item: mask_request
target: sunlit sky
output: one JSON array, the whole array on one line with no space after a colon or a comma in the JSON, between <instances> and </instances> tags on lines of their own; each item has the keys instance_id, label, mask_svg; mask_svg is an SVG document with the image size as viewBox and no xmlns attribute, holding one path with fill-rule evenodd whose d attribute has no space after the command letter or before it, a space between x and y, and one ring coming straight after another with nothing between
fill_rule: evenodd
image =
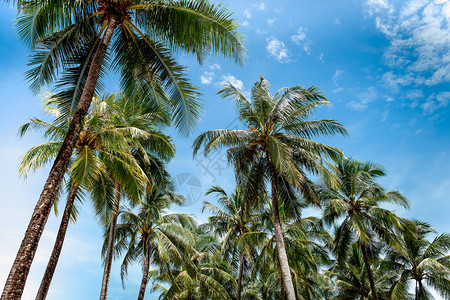
<instances>
[{"instance_id":1,"label":"sunlit sky","mask_svg":"<svg viewBox=\"0 0 450 300\"><path fill-rule=\"evenodd\" d=\"M222 84L229 81L247 93L260 75L270 81L273 93L280 88L300 84L305 86L318 85L332 103L329 107L322 109L313 117L339 119L349 131L349 137L324 138L320 140L342 149L346 155L383 164L389 173L381 182L387 189L400 189L409 199L412 205L410 210L394 208L402 216L429 221L439 232L450 231L450 149L449 100L450 96L450 0L396 1L389 0L285 1L225 1L241 25L248 56L244 66L240 67L221 57L209 57L201 67L190 57L180 54L178 60L189 67L189 74L193 82L202 90L205 108L201 122L191 137L185 138L172 131L177 147L177 155L170 165L170 172L177 181L179 189L188 199L186 206L172 210L194 214L202 222L209 216L200 212L205 190L216 183L230 192L234 184L234 177L226 162L224 152L214 153L212 157L192 159L191 142L201 131L218 128L238 128L242 125L236 120L236 113L232 103L216 95ZM32 174L26 181L18 177L18 164L20 156L30 147L43 141L38 134L31 134L20 141L15 130L31 116L45 117L40 107L40 97L31 94L23 75L26 70L28 50L18 41L13 27L15 11L3 4L0 13L0 88L1 92L0 129L0 189L0 284L3 286L35 204L48 173L48 169ZM85 200L78 223L70 225L60 261L47 299L96 299L100 291L102 268L100 258L101 230L93 215L89 200ZM34 299L58 229L59 219L52 213L48 222L29 276L23 299ZM109 299L126 299L136 297L141 276L140 268L136 266L129 275L125 289L121 287L119 271L120 262L116 260L112 272ZM106 92L116 92L118 82L112 77L107 80ZM156 299L156 295L147 292L146 299Z\"/></svg>"}]
</instances>

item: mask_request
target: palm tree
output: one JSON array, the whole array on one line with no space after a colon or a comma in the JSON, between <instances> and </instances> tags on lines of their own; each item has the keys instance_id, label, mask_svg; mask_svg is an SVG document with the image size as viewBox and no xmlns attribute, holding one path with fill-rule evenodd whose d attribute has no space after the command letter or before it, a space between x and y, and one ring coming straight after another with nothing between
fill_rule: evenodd
<instances>
[{"instance_id":1,"label":"palm tree","mask_svg":"<svg viewBox=\"0 0 450 300\"><path fill-rule=\"evenodd\" d=\"M111 109L117 101L114 94L103 99L94 98L94 105L84 123L75 148L74 158L70 168L70 182L68 186L69 193L55 244L39 289L36 299L45 299L61 252L70 217L75 220L76 215L75 200L83 190L89 191L93 185L97 184L100 173L104 172L107 166L111 167L111 162L119 163L129 170L135 168L134 175L146 181L146 177L142 177L139 165L134 160L122 131L127 130L136 130L140 128L130 124L126 127L122 124L118 125L111 122ZM62 143L66 129L70 121L70 117L60 119L69 108L64 100L52 94L44 103L44 109L55 117L55 121L51 124L34 118L19 128L19 133L23 136L30 128L39 129L45 129L44 135L52 139L48 142L34 147L25 154L21 164L20 171L24 176L30 170L34 170L46 164L53 159ZM123 183L127 179L122 178ZM133 175L132 172L126 175Z\"/></svg>"},{"instance_id":2,"label":"palm tree","mask_svg":"<svg viewBox=\"0 0 450 300\"><path fill-rule=\"evenodd\" d=\"M222 260L222 255L219 250L220 247L215 237L205 234L200 227L196 233L198 234L194 248L186 248L184 252L187 256L187 260L190 264L185 263L180 265L164 265L152 272L152 276L155 281L162 283L154 286L153 291L161 291L160 299L165 300L179 299L194 300L209 299L228 300L232 299L230 292L236 288L236 281L231 274L231 266Z\"/></svg>"},{"instance_id":3,"label":"palm tree","mask_svg":"<svg viewBox=\"0 0 450 300\"><path fill-rule=\"evenodd\" d=\"M238 240L244 233L249 231L249 223L257 216L253 215L249 215L249 211L244 208L246 207L244 196L239 187L236 187L235 191L229 196L220 186L213 186L207 191L206 195L213 194L217 195L217 201L221 204L221 208L207 201L204 202L202 212L207 208L213 214L206 225L217 236L224 237L221 243L222 247L221 252L225 257L229 252L232 260L236 252ZM241 298L243 273L244 271L244 264L246 251L251 253L251 249L247 247L242 247L242 249L238 250L239 264L237 292L236 299L240 300Z\"/></svg>"},{"instance_id":4,"label":"palm tree","mask_svg":"<svg viewBox=\"0 0 450 300\"><path fill-rule=\"evenodd\" d=\"M287 256L290 263L290 270L293 280L297 299L318 299L322 298L320 287L320 283L327 279L318 273L319 267L329 265L331 261L325 245L331 241L330 235L322 229L318 219L313 217L302 218L299 213L301 209L307 207L304 199L294 198L289 206L287 202L280 203L280 215ZM274 231L271 202L268 198L265 206L261 208L259 223L253 223L252 228L241 237L239 243L251 244L260 251L254 261L253 276L257 281L263 283L259 287L264 300L269 295L275 298L284 298L282 287L280 288L280 265L276 263L276 242L274 236ZM296 212L294 206L298 207Z\"/></svg>"},{"instance_id":5,"label":"palm tree","mask_svg":"<svg viewBox=\"0 0 450 300\"><path fill-rule=\"evenodd\" d=\"M114 254L114 244L117 220L122 196L126 195L133 204L139 203L146 188L151 188L152 185L167 180L168 176L165 164L175 155L175 149L170 137L157 130L156 126L163 124L168 125L170 120L165 117L166 111L142 101L138 101L127 97L123 97L113 104L111 120L117 126L127 139L127 146L132 154L133 159L146 176L147 180L142 187L140 182L132 181L139 176L130 175L128 168L123 168L123 164L112 161L107 171L105 172L114 189L113 204L103 210L104 201L102 201L105 195L101 194L92 195L94 199L99 200L94 202L102 204L97 207L97 211L102 215L104 224L108 224L109 232L109 242L104 263L104 270L100 296L100 299L106 299L108 290L112 261ZM131 180L124 181L123 176Z\"/></svg>"},{"instance_id":6,"label":"palm tree","mask_svg":"<svg viewBox=\"0 0 450 300\"><path fill-rule=\"evenodd\" d=\"M375 178L386 174L381 166L369 162L364 163L350 158L337 157L333 169L334 176L331 180L326 174L323 178L326 184L318 188L321 198L324 202L323 217L324 222L329 225L338 222L334 245L335 252L338 262L342 263L347 257L349 248L353 242L357 242L360 248L372 292L371 296L374 300L378 299L374 277L370 265L370 243L384 241L389 245L395 244L394 233L390 228L402 228L401 219L392 211L378 207L383 202L399 204L408 208L408 201L402 194L397 191L386 192L382 186L374 182ZM378 237L382 240L374 240Z\"/></svg>"},{"instance_id":7,"label":"palm tree","mask_svg":"<svg viewBox=\"0 0 450 300\"><path fill-rule=\"evenodd\" d=\"M424 283L438 292L445 298L450 298L450 257L448 253L450 249L450 234L442 234L435 237L431 242L427 239L427 235L435 232L429 224L419 221L408 221L407 230L400 231L400 243L399 247L391 248L388 252L384 263L386 268L395 271L400 275L398 279L392 287L390 299L403 299L408 292L410 281L415 281L416 285L415 290L415 300L432 299L429 292Z\"/></svg>"},{"instance_id":8,"label":"palm tree","mask_svg":"<svg viewBox=\"0 0 450 300\"><path fill-rule=\"evenodd\" d=\"M240 120L247 125L249 129L237 130L220 129L204 132L193 142L194 156L204 144L205 155L214 148L228 147L228 158L235 166L238 174L249 169L248 175L250 190L257 193L264 189L265 179L271 181L273 223L279 261L281 266L282 282L289 300L295 299L295 291L293 285L282 232L282 227L279 214L278 191L279 176L288 183L300 189L308 198L314 198L314 193L305 174L306 170L315 173L325 169L321 164L322 156L329 157L338 156L340 152L335 148L312 141L311 138L322 135L346 134L345 128L335 120L325 120L311 121L307 119L317 107L329 103L316 87L306 89L300 86L282 89L272 96L269 91L269 82L262 77L252 88L251 100L247 99L236 87L229 83L218 93L224 97L234 98L238 111Z\"/></svg>"},{"instance_id":9,"label":"palm tree","mask_svg":"<svg viewBox=\"0 0 450 300\"><path fill-rule=\"evenodd\" d=\"M149 276L149 270L150 264L184 263L179 244L183 249L188 245L194 245L195 241L195 234L189 228L194 228L194 221L189 215L174 213L168 214L163 211L173 204L182 204L184 200L182 197L174 193L172 189L164 189L160 186L155 186L146 196L137 213L130 210L120 212L121 219L121 223L117 225L117 232L115 249L118 255L125 253L121 269L121 276L123 281L126 276L129 264L136 261L140 261L143 266L143 275L139 292L138 299L143 300ZM105 245L109 242L105 239Z\"/></svg>"},{"instance_id":10,"label":"palm tree","mask_svg":"<svg viewBox=\"0 0 450 300\"><path fill-rule=\"evenodd\" d=\"M16 1L19 10L18 25L19 36L35 50L30 62L33 67L27 74L34 91L38 91L42 85L52 83L60 73L63 80L57 87L65 86L67 78L76 81L72 104L74 114L63 143L54 162L6 282L2 298L20 298L45 224L67 168L81 128L82 120L88 112L100 76L105 70L105 60L113 62L111 67L121 73L122 86L128 90L138 90L144 93L153 92L159 100L167 103L172 109L175 120L175 125L185 132L195 123L199 116L198 92L184 76L184 68L178 65L171 56L171 51L181 50L195 55L200 63L209 52L221 53L232 57L238 62L242 62L244 50L240 36L236 31L236 23L226 8L203 1L164 1L144 0L126 1L122 0L76 1Z\"/></svg>"},{"instance_id":11,"label":"palm tree","mask_svg":"<svg viewBox=\"0 0 450 300\"><path fill-rule=\"evenodd\" d=\"M349 249L349 254L347 260L344 264L336 264L331 270L326 272L327 275L335 278L335 285L333 286L334 296L330 297L331 299L342 300L349 300L358 299L363 300L372 299L371 292L371 285L368 280L367 271L361 249L357 243L353 243ZM372 271L376 279L375 284L377 291L377 295L382 299L390 299L388 296L389 291L395 279L398 277L395 271L381 267L381 258L377 257L372 261ZM395 299L411 299L407 292L399 298L392 298ZM377 255L381 249L374 249Z\"/></svg>"}]
</instances>

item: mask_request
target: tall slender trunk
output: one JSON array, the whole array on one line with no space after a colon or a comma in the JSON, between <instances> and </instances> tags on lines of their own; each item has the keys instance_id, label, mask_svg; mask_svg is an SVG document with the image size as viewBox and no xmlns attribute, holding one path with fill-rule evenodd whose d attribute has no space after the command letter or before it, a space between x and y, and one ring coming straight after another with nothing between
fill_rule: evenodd
<instances>
[{"instance_id":1,"label":"tall slender trunk","mask_svg":"<svg viewBox=\"0 0 450 300\"><path fill-rule=\"evenodd\" d=\"M373 276L373 275L369 262L366 246L362 245L361 244L362 255L363 253L363 258L366 268L368 275L370 285L372 293L372 299L374 300L378 300L377 292L376 291L375 282Z\"/></svg>"},{"instance_id":2,"label":"tall slender trunk","mask_svg":"<svg viewBox=\"0 0 450 300\"><path fill-rule=\"evenodd\" d=\"M72 210L73 206L77 194L78 188L74 183L71 187L67 200L64 212L62 217L60 226L54 246L44 275L35 300L43 300L46 298L60 255L61 251L64 241Z\"/></svg>"},{"instance_id":3,"label":"tall slender trunk","mask_svg":"<svg viewBox=\"0 0 450 300\"><path fill-rule=\"evenodd\" d=\"M421 300L425 299L423 285L421 280L417 280L418 286L418 291L416 291L416 295L415 299L417 300Z\"/></svg>"},{"instance_id":4,"label":"tall slender trunk","mask_svg":"<svg viewBox=\"0 0 450 300\"><path fill-rule=\"evenodd\" d=\"M53 204L68 166L81 126L82 119L86 115L92 101L99 74L108 46L117 23L115 19L111 18L104 35L101 40L93 58L82 94L62 145L51 169L49 175L39 199L36 205L30 221L6 282L2 295L0 299L5 300L20 299L22 295L28 274L38 246L39 241L42 234Z\"/></svg>"},{"instance_id":5,"label":"tall slender trunk","mask_svg":"<svg viewBox=\"0 0 450 300\"><path fill-rule=\"evenodd\" d=\"M272 204L272 208L273 222L276 244L280 266L282 279L281 281L284 286L287 300L295 300L296 298L291 276L290 269L287 257L284 241L281 224L279 213L279 208L276 177L275 169L269 158L269 155L267 154L271 174Z\"/></svg>"},{"instance_id":6,"label":"tall slender trunk","mask_svg":"<svg viewBox=\"0 0 450 300\"><path fill-rule=\"evenodd\" d=\"M281 267L280 270L280 296L280 300L286 300L285 283L284 285L283 279L281 275Z\"/></svg>"},{"instance_id":7,"label":"tall slender trunk","mask_svg":"<svg viewBox=\"0 0 450 300\"><path fill-rule=\"evenodd\" d=\"M240 259L239 272L238 279L237 296L237 300L239 300L241 299L242 283L243 272L244 258L244 251L241 251Z\"/></svg>"},{"instance_id":8,"label":"tall slender trunk","mask_svg":"<svg viewBox=\"0 0 450 300\"><path fill-rule=\"evenodd\" d=\"M114 206L110 222L110 226L108 244L107 252L105 260L105 264L104 269L101 289L100 300L106 300L107 298L108 289L113 256L114 252L114 245L116 232L117 220L119 211L121 191L120 184L116 182L115 185L115 199Z\"/></svg>"},{"instance_id":9,"label":"tall slender trunk","mask_svg":"<svg viewBox=\"0 0 450 300\"><path fill-rule=\"evenodd\" d=\"M143 300L144 298L146 288L148 280L149 268L149 247L148 243L147 238L145 235L143 238L145 244L144 245L144 252L145 250L144 257L144 266L143 275L140 287L138 298L138 300Z\"/></svg>"}]
</instances>

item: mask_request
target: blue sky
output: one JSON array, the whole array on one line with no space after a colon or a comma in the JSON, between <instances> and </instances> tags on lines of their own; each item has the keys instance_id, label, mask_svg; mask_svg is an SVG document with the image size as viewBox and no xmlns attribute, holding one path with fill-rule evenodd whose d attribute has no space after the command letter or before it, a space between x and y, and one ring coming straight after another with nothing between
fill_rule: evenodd
<instances>
[{"instance_id":1,"label":"blue sky","mask_svg":"<svg viewBox=\"0 0 450 300\"><path fill-rule=\"evenodd\" d=\"M401 190L411 201L411 210L396 209L401 215L426 220L436 227L439 232L450 231L450 200L450 131L449 112L450 88L450 0L394 1L390 0L290 1L225 1L234 12L245 36L248 58L242 68L220 57L211 57L200 67L191 56L179 55L179 61L188 66L191 79L202 89L205 108L202 120L192 137L184 138L173 131L177 146L177 156L170 165L170 171L179 182L180 191L192 199L186 206L177 210L194 214L202 221L208 216L201 213L202 192L215 183L229 190L233 188L233 176L224 159L224 153L215 153L213 158L192 160L191 144L194 137L204 130L240 126L232 103L215 96L222 83L230 81L247 93L260 75L270 80L274 92L279 88L301 84L307 87L314 85L319 86L331 102L330 107L319 110L315 118L331 118L340 120L349 131L350 137L325 138L320 140L343 149L346 155L380 163L386 167L388 174L381 182L388 188ZM0 206L0 284L5 280L48 171L44 170L32 175L25 181L18 176L18 159L28 148L42 141L39 135L30 135L22 140L16 137L15 129L33 115L43 117L39 97L32 96L24 79L27 51L18 40L13 29L14 11L3 5L0 14L0 82L2 105L0 112L0 156L2 160L0 178ZM93 216L89 201L85 201L78 223L69 228L68 237L47 299L96 299L100 289L102 269L100 261L101 231ZM27 283L23 299L32 299L36 292L57 231L59 219L51 214ZM117 262L113 269L109 299L125 299L136 296L141 273L138 266L131 272L124 291L121 287ZM114 92L118 86L112 77L107 83L107 91ZM146 299L157 299L149 294ZM183 184L187 180L194 185Z\"/></svg>"}]
</instances>

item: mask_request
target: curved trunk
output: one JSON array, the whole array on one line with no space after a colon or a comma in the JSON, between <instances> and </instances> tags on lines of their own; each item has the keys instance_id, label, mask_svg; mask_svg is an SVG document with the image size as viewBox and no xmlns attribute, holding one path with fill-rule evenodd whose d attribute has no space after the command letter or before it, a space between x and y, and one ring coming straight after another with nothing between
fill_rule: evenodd
<instances>
[{"instance_id":1,"label":"curved trunk","mask_svg":"<svg viewBox=\"0 0 450 300\"><path fill-rule=\"evenodd\" d=\"M271 175L272 202L272 210L273 222L276 244L277 250L280 266L282 279L281 282L284 287L287 300L295 300L296 298L291 275L285 247L283 235L279 213L279 209L277 189L276 176L275 169L273 165L269 159L269 164Z\"/></svg>"},{"instance_id":2,"label":"curved trunk","mask_svg":"<svg viewBox=\"0 0 450 300\"><path fill-rule=\"evenodd\" d=\"M144 241L145 244L144 249L145 253L144 254L144 266L143 275L140 287L138 298L138 300L143 300L144 298L146 288L148 280L149 268L149 246L147 241Z\"/></svg>"},{"instance_id":3,"label":"curved trunk","mask_svg":"<svg viewBox=\"0 0 450 300\"><path fill-rule=\"evenodd\" d=\"M108 288L113 255L114 253L114 244L116 232L116 227L120 204L120 200L121 192L120 186L116 181L115 186L115 199L114 206L110 222L110 226L107 252L106 256L101 289L100 300L106 300L107 298Z\"/></svg>"},{"instance_id":4,"label":"curved trunk","mask_svg":"<svg viewBox=\"0 0 450 300\"><path fill-rule=\"evenodd\" d=\"M64 241L72 210L73 206L77 193L78 189L78 185L72 185L71 189L68 196L63 216L62 217L60 227L57 236L55 244L44 275L35 300L44 300L46 297L59 259L61 251Z\"/></svg>"},{"instance_id":5,"label":"curved trunk","mask_svg":"<svg viewBox=\"0 0 450 300\"><path fill-rule=\"evenodd\" d=\"M66 171L74 148L76 143L82 120L87 113L93 98L99 74L108 46L117 23L115 19L111 19L104 35L101 40L91 63L85 85L77 107L62 145L51 169L49 175L39 199L36 205L30 221L8 277L0 300L20 299L22 295L26 280L37 249L38 244L63 178Z\"/></svg>"},{"instance_id":6,"label":"curved trunk","mask_svg":"<svg viewBox=\"0 0 450 300\"><path fill-rule=\"evenodd\" d=\"M375 284L372 272L369 262L366 246L362 245L361 244L362 255L363 253L363 258L366 268L368 276L371 289L372 293L372 299L374 300L378 300Z\"/></svg>"},{"instance_id":7,"label":"curved trunk","mask_svg":"<svg viewBox=\"0 0 450 300\"><path fill-rule=\"evenodd\" d=\"M245 252L241 251L240 259L240 263L238 279L237 296L237 300L239 300L241 299L242 283L243 271L244 257L244 253Z\"/></svg>"}]
</instances>

